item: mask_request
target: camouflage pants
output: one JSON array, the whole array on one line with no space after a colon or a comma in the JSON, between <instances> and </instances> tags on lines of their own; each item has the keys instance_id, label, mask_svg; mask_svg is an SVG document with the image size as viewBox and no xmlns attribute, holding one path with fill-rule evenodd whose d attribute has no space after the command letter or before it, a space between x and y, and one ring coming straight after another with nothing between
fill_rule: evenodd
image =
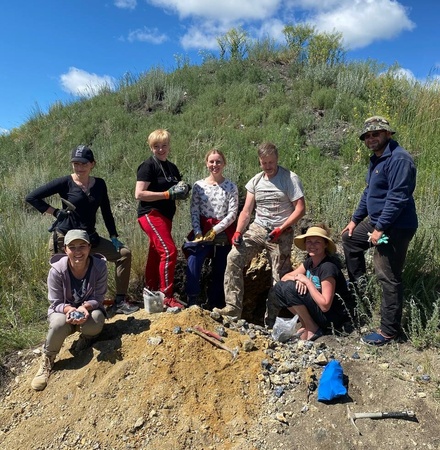
<instances>
[{"instance_id":1,"label":"camouflage pants","mask_svg":"<svg viewBox=\"0 0 440 450\"><path fill-rule=\"evenodd\" d=\"M242 310L244 289L244 285L243 270L259 252L266 249L268 256L272 272L272 284L275 284L285 274L292 270L291 259L291 254L293 239L293 233L292 229L286 230L279 238L276 242L266 242L267 230L253 222L243 236L243 241L240 246L232 248L228 255L224 281L225 300L227 305L231 305L237 309Z\"/></svg>"}]
</instances>

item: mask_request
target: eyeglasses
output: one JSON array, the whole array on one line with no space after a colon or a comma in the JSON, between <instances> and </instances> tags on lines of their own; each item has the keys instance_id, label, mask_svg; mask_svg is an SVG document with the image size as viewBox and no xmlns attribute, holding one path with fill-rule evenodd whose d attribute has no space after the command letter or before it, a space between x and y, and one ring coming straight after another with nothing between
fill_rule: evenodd
<instances>
[{"instance_id":1,"label":"eyeglasses","mask_svg":"<svg viewBox=\"0 0 440 450\"><path fill-rule=\"evenodd\" d=\"M376 131L368 133L367 132L364 136L364 139L369 139L373 137L374 138L381 136L379 135L384 131Z\"/></svg>"}]
</instances>

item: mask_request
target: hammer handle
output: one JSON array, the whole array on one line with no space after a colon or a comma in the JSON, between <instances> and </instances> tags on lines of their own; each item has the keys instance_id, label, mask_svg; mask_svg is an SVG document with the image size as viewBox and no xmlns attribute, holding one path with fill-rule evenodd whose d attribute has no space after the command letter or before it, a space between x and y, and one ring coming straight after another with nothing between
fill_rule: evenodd
<instances>
[{"instance_id":1,"label":"hammer handle","mask_svg":"<svg viewBox=\"0 0 440 450\"><path fill-rule=\"evenodd\" d=\"M387 412L365 413L353 413L353 417L354 419L365 418L377 418L375 419L384 418L410 418L415 417L415 415L414 411L396 411L392 412Z\"/></svg>"},{"instance_id":2,"label":"hammer handle","mask_svg":"<svg viewBox=\"0 0 440 450\"><path fill-rule=\"evenodd\" d=\"M233 352L227 347L220 342L213 338L201 332L196 329L192 329L193 332L199 336L203 338L215 346L219 348L227 351L231 353Z\"/></svg>"},{"instance_id":3,"label":"hammer handle","mask_svg":"<svg viewBox=\"0 0 440 450\"><path fill-rule=\"evenodd\" d=\"M203 329L202 327L196 326L195 325L194 329L206 335L218 340L218 341L223 342L224 342L224 340L221 336L214 332L207 330Z\"/></svg>"},{"instance_id":4,"label":"hammer handle","mask_svg":"<svg viewBox=\"0 0 440 450\"><path fill-rule=\"evenodd\" d=\"M415 415L414 411L409 410L407 411L406 411L386 412L382 413L384 418L411 418L415 417Z\"/></svg>"}]
</instances>

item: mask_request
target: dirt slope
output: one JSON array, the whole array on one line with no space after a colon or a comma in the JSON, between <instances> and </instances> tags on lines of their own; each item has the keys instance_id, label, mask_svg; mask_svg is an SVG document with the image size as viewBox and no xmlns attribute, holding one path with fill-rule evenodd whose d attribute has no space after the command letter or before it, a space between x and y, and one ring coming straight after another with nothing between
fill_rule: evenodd
<instances>
[{"instance_id":1,"label":"dirt slope","mask_svg":"<svg viewBox=\"0 0 440 450\"><path fill-rule=\"evenodd\" d=\"M345 337L325 336L312 345L276 343L260 328L241 323L227 327L226 346L239 349L238 357L233 363L232 355L186 330L197 325L214 331L221 325L205 311L194 307L177 314L165 313L148 315L144 310L128 317L118 316L108 321L98 342L74 358L68 349L77 336L70 337L65 343L47 387L43 392L34 392L29 384L37 369L39 357L31 351L17 355L8 362L8 369L15 374L8 385L3 385L0 413L0 449L63 449L76 448L102 450L119 449L262 449L390 449L440 449L439 356L437 352L417 352L408 344L396 344L379 350L359 345L355 334ZM308 396L304 375L308 367L312 367L318 381L325 361L333 357L340 361L348 380L348 397L331 405L317 402L315 391ZM359 434L347 418L346 403L355 412L410 409L416 412L415 421L358 419Z\"/></svg>"}]
</instances>

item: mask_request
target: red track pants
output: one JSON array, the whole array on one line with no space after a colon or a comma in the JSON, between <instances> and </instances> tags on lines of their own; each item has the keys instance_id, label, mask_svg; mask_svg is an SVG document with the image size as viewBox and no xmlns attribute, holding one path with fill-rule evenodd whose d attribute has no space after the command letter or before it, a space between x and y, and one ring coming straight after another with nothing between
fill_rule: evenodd
<instances>
[{"instance_id":1,"label":"red track pants","mask_svg":"<svg viewBox=\"0 0 440 450\"><path fill-rule=\"evenodd\" d=\"M167 218L157 211L152 209L152 211L137 219L142 229L148 236L150 241L147 261L145 271L145 282L147 287L151 290L155 291L159 290L164 293L166 298L173 298L173 290L174 276L177 259L177 248L174 242L171 234L172 226L172 221Z\"/></svg>"}]
</instances>

